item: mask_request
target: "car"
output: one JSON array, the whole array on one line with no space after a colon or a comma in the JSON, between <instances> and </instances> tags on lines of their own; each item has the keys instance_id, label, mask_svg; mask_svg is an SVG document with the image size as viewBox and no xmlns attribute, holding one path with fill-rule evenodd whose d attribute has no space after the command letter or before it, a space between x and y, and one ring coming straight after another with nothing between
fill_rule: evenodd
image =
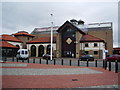
<instances>
[{"instance_id":1,"label":"car","mask_svg":"<svg viewBox=\"0 0 120 90\"><path fill-rule=\"evenodd\" d=\"M43 54L43 59L50 60L51 56L52 55L46 54L44 56ZM52 57L53 59L53 56Z\"/></svg>"},{"instance_id":2,"label":"car","mask_svg":"<svg viewBox=\"0 0 120 90\"><path fill-rule=\"evenodd\" d=\"M27 60L29 57L29 53L28 49L19 49L17 52L16 58L19 60Z\"/></svg>"},{"instance_id":3,"label":"car","mask_svg":"<svg viewBox=\"0 0 120 90\"><path fill-rule=\"evenodd\" d=\"M80 57L81 61L85 61L89 60L90 61L94 61L94 56L92 55L83 55Z\"/></svg>"},{"instance_id":4,"label":"car","mask_svg":"<svg viewBox=\"0 0 120 90\"><path fill-rule=\"evenodd\" d=\"M120 55L111 55L107 57L106 56L106 61L115 61L116 60L120 62Z\"/></svg>"}]
</instances>

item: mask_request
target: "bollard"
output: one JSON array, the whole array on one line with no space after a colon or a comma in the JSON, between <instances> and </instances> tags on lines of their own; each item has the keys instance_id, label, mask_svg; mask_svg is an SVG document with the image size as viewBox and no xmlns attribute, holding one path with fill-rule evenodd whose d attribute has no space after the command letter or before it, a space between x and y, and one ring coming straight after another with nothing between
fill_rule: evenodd
<instances>
[{"instance_id":1,"label":"bollard","mask_svg":"<svg viewBox=\"0 0 120 90\"><path fill-rule=\"evenodd\" d=\"M104 67L106 71L107 67L107 61L105 59L104 63L105 61L105 67Z\"/></svg>"},{"instance_id":2,"label":"bollard","mask_svg":"<svg viewBox=\"0 0 120 90\"><path fill-rule=\"evenodd\" d=\"M35 63L35 57L33 60L33 63Z\"/></svg>"},{"instance_id":3,"label":"bollard","mask_svg":"<svg viewBox=\"0 0 120 90\"><path fill-rule=\"evenodd\" d=\"M118 73L118 62L119 61L115 60L115 73Z\"/></svg>"},{"instance_id":4,"label":"bollard","mask_svg":"<svg viewBox=\"0 0 120 90\"><path fill-rule=\"evenodd\" d=\"M12 59L13 63L14 61L14 56Z\"/></svg>"},{"instance_id":5,"label":"bollard","mask_svg":"<svg viewBox=\"0 0 120 90\"><path fill-rule=\"evenodd\" d=\"M41 59L40 57L39 63L41 64Z\"/></svg>"},{"instance_id":6,"label":"bollard","mask_svg":"<svg viewBox=\"0 0 120 90\"><path fill-rule=\"evenodd\" d=\"M28 59L28 64L29 62L29 57Z\"/></svg>"},{"instance_id":7,"label":"bollard","mask_svg":"<svg viewBox=\"0 0 120 90\"><path fill-rule=\"evenodd\" d=\"M80 66L80 60L78 60L78 66Z\"/></svg>"},{"instance_id":8,"label":"bollard","mask_svg":"<svg viewBox=\"0 0 120 90\"><path fill-rule=\"evenodd\" d=\"M97 60L95 60L95 67L97 67Z\"/></svg>"},{"instance_id":9,"label":"bollard","mask_svg":"<svg viewBox=\"0 0 120 90\"><path fill-rule=\"evenodd\" d=\"M56 64L56 60L54 58L54 66Z\"/></svg>"},{"instance_id":10,"label":"bollard","mask_svg":"<svg viewBox=\"0 0 120 90\"><path fill-rule=\"evenodd\" d=\"M87 67L89 67L89 60L87 58Z\"/></svg>"},{"instance_id":11,"label":"bollard","mask_svg":"<svg viewBox=\"0 0 120 90\"><path fill-rule=\"evenodd\" d=\"M18 58L16 58L17 60L18 63Z\"/></svg>"},{"instance_id":12,"label":"bollard","mask_svg":"<svg viewBox=\"0 0 120 90\"><path fill-rule=\"evenodd\" d=\"M111 71L111 61L109 61L109 71Z\"/></svg>"},{"instance_id":13,"label":"bollard","mask_svg":"<svg viewBox=\"0 0 120 90\"><path fill-rule=\"evenodd\" d=\"M103 59L103 69L105 66L105 61Z\"/></svg>"},{"instance_id":14,"label":"bollard","mask_svg":"<svg viewBox=\"0 0 120 90\"><path fill-rule=\"evenodd\" d=\"M24 59L22 59L22 62L24 62Z\"/></svg>"},{"instance_id":15,"label":"bollard","mask_svg":"<svg viewBox=\"0 0 120 90\"><path fill-rule=\"evenodd\" d=\"M71 59L70 61L70 67L71 65Z\"/></svg>"},{"instance_id":16,"label":"bollard","mask_svg":"<svg viewBox=\"0 0 120 90\"><path fill-rule=\"evenodd\" d=\"M7 61L7 57L5 57L4 59L5 63Z\"/></svg>"},{"instance_id":17,"label":"bollard","mask_svg":"<svg viewBox=\"0 0 120 90\"><path fill-rule=\"evenodd\" d=\"M61 61L61 65L63 65L63 58Z\"/></svg>"},{"instance_id":18,"label":"bollard","mask_svg":"<svg viewBox=\"0 0 120 90\"><path fill-rule=\"evenodd\" d=\"M48 64L48 59L46 59L46 64Z\"/></svg>"}]
</instances>

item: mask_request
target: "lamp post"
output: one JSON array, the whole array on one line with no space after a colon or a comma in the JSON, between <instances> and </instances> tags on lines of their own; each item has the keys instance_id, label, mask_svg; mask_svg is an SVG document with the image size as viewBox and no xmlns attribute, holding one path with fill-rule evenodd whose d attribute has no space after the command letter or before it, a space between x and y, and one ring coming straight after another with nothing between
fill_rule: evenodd
<instances>
[{"instance_id":1,"label":"lamp post","mask_svg":"<svg viewBox=\"0 0 120 90\"><path fill-rule=\"evenodd\" d=\"M52 60L52 53L53 41L53 23L52 18L51 20L51 53L50 60ZM53 17L53 14L51 14L51 18Z\"/></svg>"}]
</instances>

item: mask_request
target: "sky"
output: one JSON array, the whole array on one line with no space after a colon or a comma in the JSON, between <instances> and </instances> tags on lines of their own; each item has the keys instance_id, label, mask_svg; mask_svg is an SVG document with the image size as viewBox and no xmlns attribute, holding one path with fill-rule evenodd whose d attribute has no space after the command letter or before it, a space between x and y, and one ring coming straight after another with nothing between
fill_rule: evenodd
<instances>
[{"instance_id":1,"label":"sky","mask_svg":"<svg viewBox=\"0 0 120 90\"><path fill-rule=\"evenodd\" d=\"M12 34L22 30L24 30L30 33L34 30L34 28L50 27L51 25L51 19L54 23L54 26L61 26L65 21L73 19L80 20L80 19L84 21L86 25L87 24L93 23L112 22L113 24L113 39L114 43L113 44L115 48L118 44L118 2L117 0L107 1L105 3L105 0L103 2L102 0L98 2L92 1L93 2L84 1L86 2L81 2L73 0L67 1L66 2L63 0L61 2L51 1L53 2L48 1L44 2L43 1L39 2L35 0L30 2L30 1L27 0L25 3L23 0L21 0L18 2L14 0L11 1L11 2L7 0L2 0L2 2L0 4L0 18L2 22L0 22L2 28L0 28L3 35L4 34ZM53 15L52 19L51 17L51 12Z\"/></svg>"}]
</instances>

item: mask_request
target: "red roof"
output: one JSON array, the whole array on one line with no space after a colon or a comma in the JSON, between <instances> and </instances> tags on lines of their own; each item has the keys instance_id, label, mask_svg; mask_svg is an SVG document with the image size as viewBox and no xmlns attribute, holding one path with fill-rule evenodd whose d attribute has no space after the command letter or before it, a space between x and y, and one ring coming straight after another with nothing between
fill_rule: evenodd
<instances>
[{"instance_id":1,"label":"red roof","mask_svg":"<svg viewBox=\"0 0 120 90\"><path fill-rule=\"evenodd\" d=\"M19 36L27 36L34 37L35 35L30 34L26 32L19 32L12 35Z\"/></svg>"},{"instance_id":2,"label":"red roof","mask_svg":"<svg viewBox=\"0 0 120 90\"><path fill-rule=\"evenodd\" d=\"M103 42L105 41L101 39L93 36L91 35L85 34L87 35L83 35L80 41L81 42Z\"/></svg>"},{"instance_id":3,"label":"red roof","mask_svg":"<svg viewBox=\"0 0 120 90\"><path fill-rule=\"evenodd\" d=\"M28 44L37 43L50 43L51 42L51 38L49 37L41 37L27 42ZM56 37L53 37L53 42L56 42Z\"/></svg>"},{"instance_id":4,"label":"red roof","mask_svg":"<svg viewBox=\"0 0 120 90\"><path fill-rule=\"evenodd\" d=\"M23 42L17 38L10 35L4 34L3 33L2 38L3 40L8 41L19 42Z\"/></svg>"},{"instance_id":5,"label":"red roof","mask_svg":"<svg viewBox=\"0 0 120 90\"><path fill-rule=\"evenodd\" d=\"M18 48L18 47L11 44L6 41L0 41L0 47L4 47L11 48Z\"/></svg>"}]
</instances>

